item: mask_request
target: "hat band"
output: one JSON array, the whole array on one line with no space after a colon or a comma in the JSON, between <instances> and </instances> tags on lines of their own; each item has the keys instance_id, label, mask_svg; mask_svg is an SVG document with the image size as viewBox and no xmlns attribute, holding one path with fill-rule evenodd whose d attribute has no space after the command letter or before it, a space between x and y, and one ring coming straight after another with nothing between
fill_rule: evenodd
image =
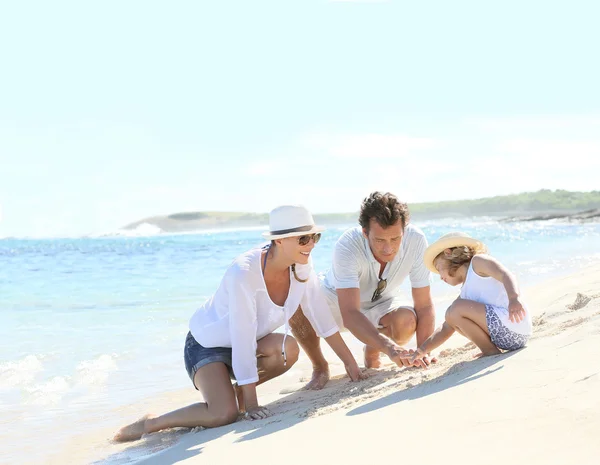
<instances>
[{"instance_id":1,"label":"hat band","mask_svg":"<svg viewBox=\"0 0 600 465\"><path fill-rule=\"evenodd\" d=\"M272 235L280 235L292 233L297 232L302 232L309 231L313 229L314 225L308 225L306 226L302 226L294 228L282 230L270 231L271 236Z\"/></svg>"}]
</instances>

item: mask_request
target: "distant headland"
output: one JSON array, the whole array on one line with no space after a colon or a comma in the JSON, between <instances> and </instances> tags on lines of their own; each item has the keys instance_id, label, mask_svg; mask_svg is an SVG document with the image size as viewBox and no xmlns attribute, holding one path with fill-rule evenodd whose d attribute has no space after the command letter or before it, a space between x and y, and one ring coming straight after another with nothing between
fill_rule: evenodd
<instances>
[{"instance_id":1,"label":"distant headland","mask_svg":"<svg viewBox=\"0 0 600 465\"><path fill-rule=\"evenodd\" d=\"M556 219L564 221L600 221L600 191L580 192L544 189L539 191L477 199L409 204L411 216L416 221L436 218L486 216L500 217L504 221L527 221ZM126 225L123 229L131 230L145 224L160 228L163 232L186 232L215 229L265 226L268 222L268 213L200 211L196 212L182 212L145 218ZM326 225L347 224L357 223L358 212L314 214L315 222Z\"/></svg>"}]
</instances>

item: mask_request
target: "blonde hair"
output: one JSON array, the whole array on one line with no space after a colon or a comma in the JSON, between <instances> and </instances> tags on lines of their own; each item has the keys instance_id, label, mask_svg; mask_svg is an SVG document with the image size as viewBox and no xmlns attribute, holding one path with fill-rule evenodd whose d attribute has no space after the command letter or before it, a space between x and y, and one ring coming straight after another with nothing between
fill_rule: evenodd
<instances>
[{"instance_id":1,"label":"blonde hair","mask_svg":"<svg viewBox=\"0 0 600 465\"><path fill-rule=\"evenodd\" d=\"M448 265L448 272L450 276L454 277L457 270L464 264L469 264L475 255L487 253L487 247L482 244L474 247L468 246L459 246L446 249L436 256L433 262L435 264L438 259L444 260Z\"/></svg>"}]
</instances>

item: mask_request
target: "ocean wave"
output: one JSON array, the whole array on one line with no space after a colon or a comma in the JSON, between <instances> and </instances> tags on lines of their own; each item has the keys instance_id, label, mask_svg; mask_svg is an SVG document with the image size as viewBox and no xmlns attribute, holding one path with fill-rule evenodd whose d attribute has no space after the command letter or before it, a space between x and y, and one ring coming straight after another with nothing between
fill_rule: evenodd
<instances>
[{"instance_id":1,"label":"ocean wave","mask_svg":"<svg viewBox=\"0 0 600 465\"><path fill-rule=\"evenodd\" d=\"M93 360L88 360L80 362L76 367L77 373L75 380L78 385L97 386L104 384L109 377L110 373L117 370L117 365L114 356L104 354Z\"/></svg>"},{"instance_id":2,"label":"ocean wave","mask_svg":"<svg viewBox=\"0 0 600 465\"><path fill-rule=\"evenodd\" d=\"M117 371L116 355L103 354L96 358L79 362L76 366L73 374L60 374L41 380L39 375L44 369L41 356L29 355L20 360L0 364L0 389L6 393L19 391L24 394L23 401L30 405L56 405L67 395L84 396L89 394L105 385L111 373Z\"/></svg>"},{"instance_id":3,"label":"ocean wave","mask_svg":"<svg viewBox=\"0 0 600 465\"><path fill-rule=\"evenodd\" d=\"M120 229L116 231L97 235L96 237L115 237L113 236L122 237L151 237L160 235L165 233L160 227L155 225L147 223L142 223L133 229Z\"/></svg>"},{"instance_id":4,"label":"ocean wave","mask_svg":"<svg viewBox=\"0 0 600 465\"><path fill-rule=\"evenodd\" d=\"M7 362L0 364L0 389L8 389L27 385L33 382L38 373L42 371L43 367L42 363L38 357L34 355L29 355L21 360Z\"/></svg>"},{"instance_id":5,"label":"ocean wave","mask_svg":"<svg viewBox=\"0 0 600 465\"><path fill-rule=\"evenodd\" d=\"M71 388L68 377L60 376L55 376L48 381L41 383L37 383L33 386L26 387L25 390L30 396L25 400L27 404L41 406L57 405L61 401L63 397Z\"/></svg>"}]
</instances>

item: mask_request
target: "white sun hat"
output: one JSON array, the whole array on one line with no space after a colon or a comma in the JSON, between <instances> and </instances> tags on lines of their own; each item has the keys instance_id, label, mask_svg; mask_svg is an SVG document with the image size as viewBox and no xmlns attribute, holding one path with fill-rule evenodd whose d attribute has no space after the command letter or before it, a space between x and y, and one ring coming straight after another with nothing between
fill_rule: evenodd
<instances>
[{"instance_id":1,"label":"white sun hat","mask_svg":"<svg viewBox=\"0 0 600 465\"><path fill-rule=\"evenodd\" d=\"M269 231L264 232L262 235L266 240L271 240L316 233L326 230L320 226L315 225L312 215L304 206L298 205L284 205L275 208L270 212L269 219Z\"/></svg>"},{"instance_id":2,"label":"white sun hat","mask_svg":"<svg viewBox=\"0 0 600 465\"><path fill-rule=\"evenodd\" d=\"M451 232L442 236L428 247L425 252L423 260L428 269L433 272L439 274L438 270L434 267L434 261L437 256L446 249L461 246L467 246L475 248L485 248L485 245L480 241L463 232Z\"/></svg>"}]
</instances>

